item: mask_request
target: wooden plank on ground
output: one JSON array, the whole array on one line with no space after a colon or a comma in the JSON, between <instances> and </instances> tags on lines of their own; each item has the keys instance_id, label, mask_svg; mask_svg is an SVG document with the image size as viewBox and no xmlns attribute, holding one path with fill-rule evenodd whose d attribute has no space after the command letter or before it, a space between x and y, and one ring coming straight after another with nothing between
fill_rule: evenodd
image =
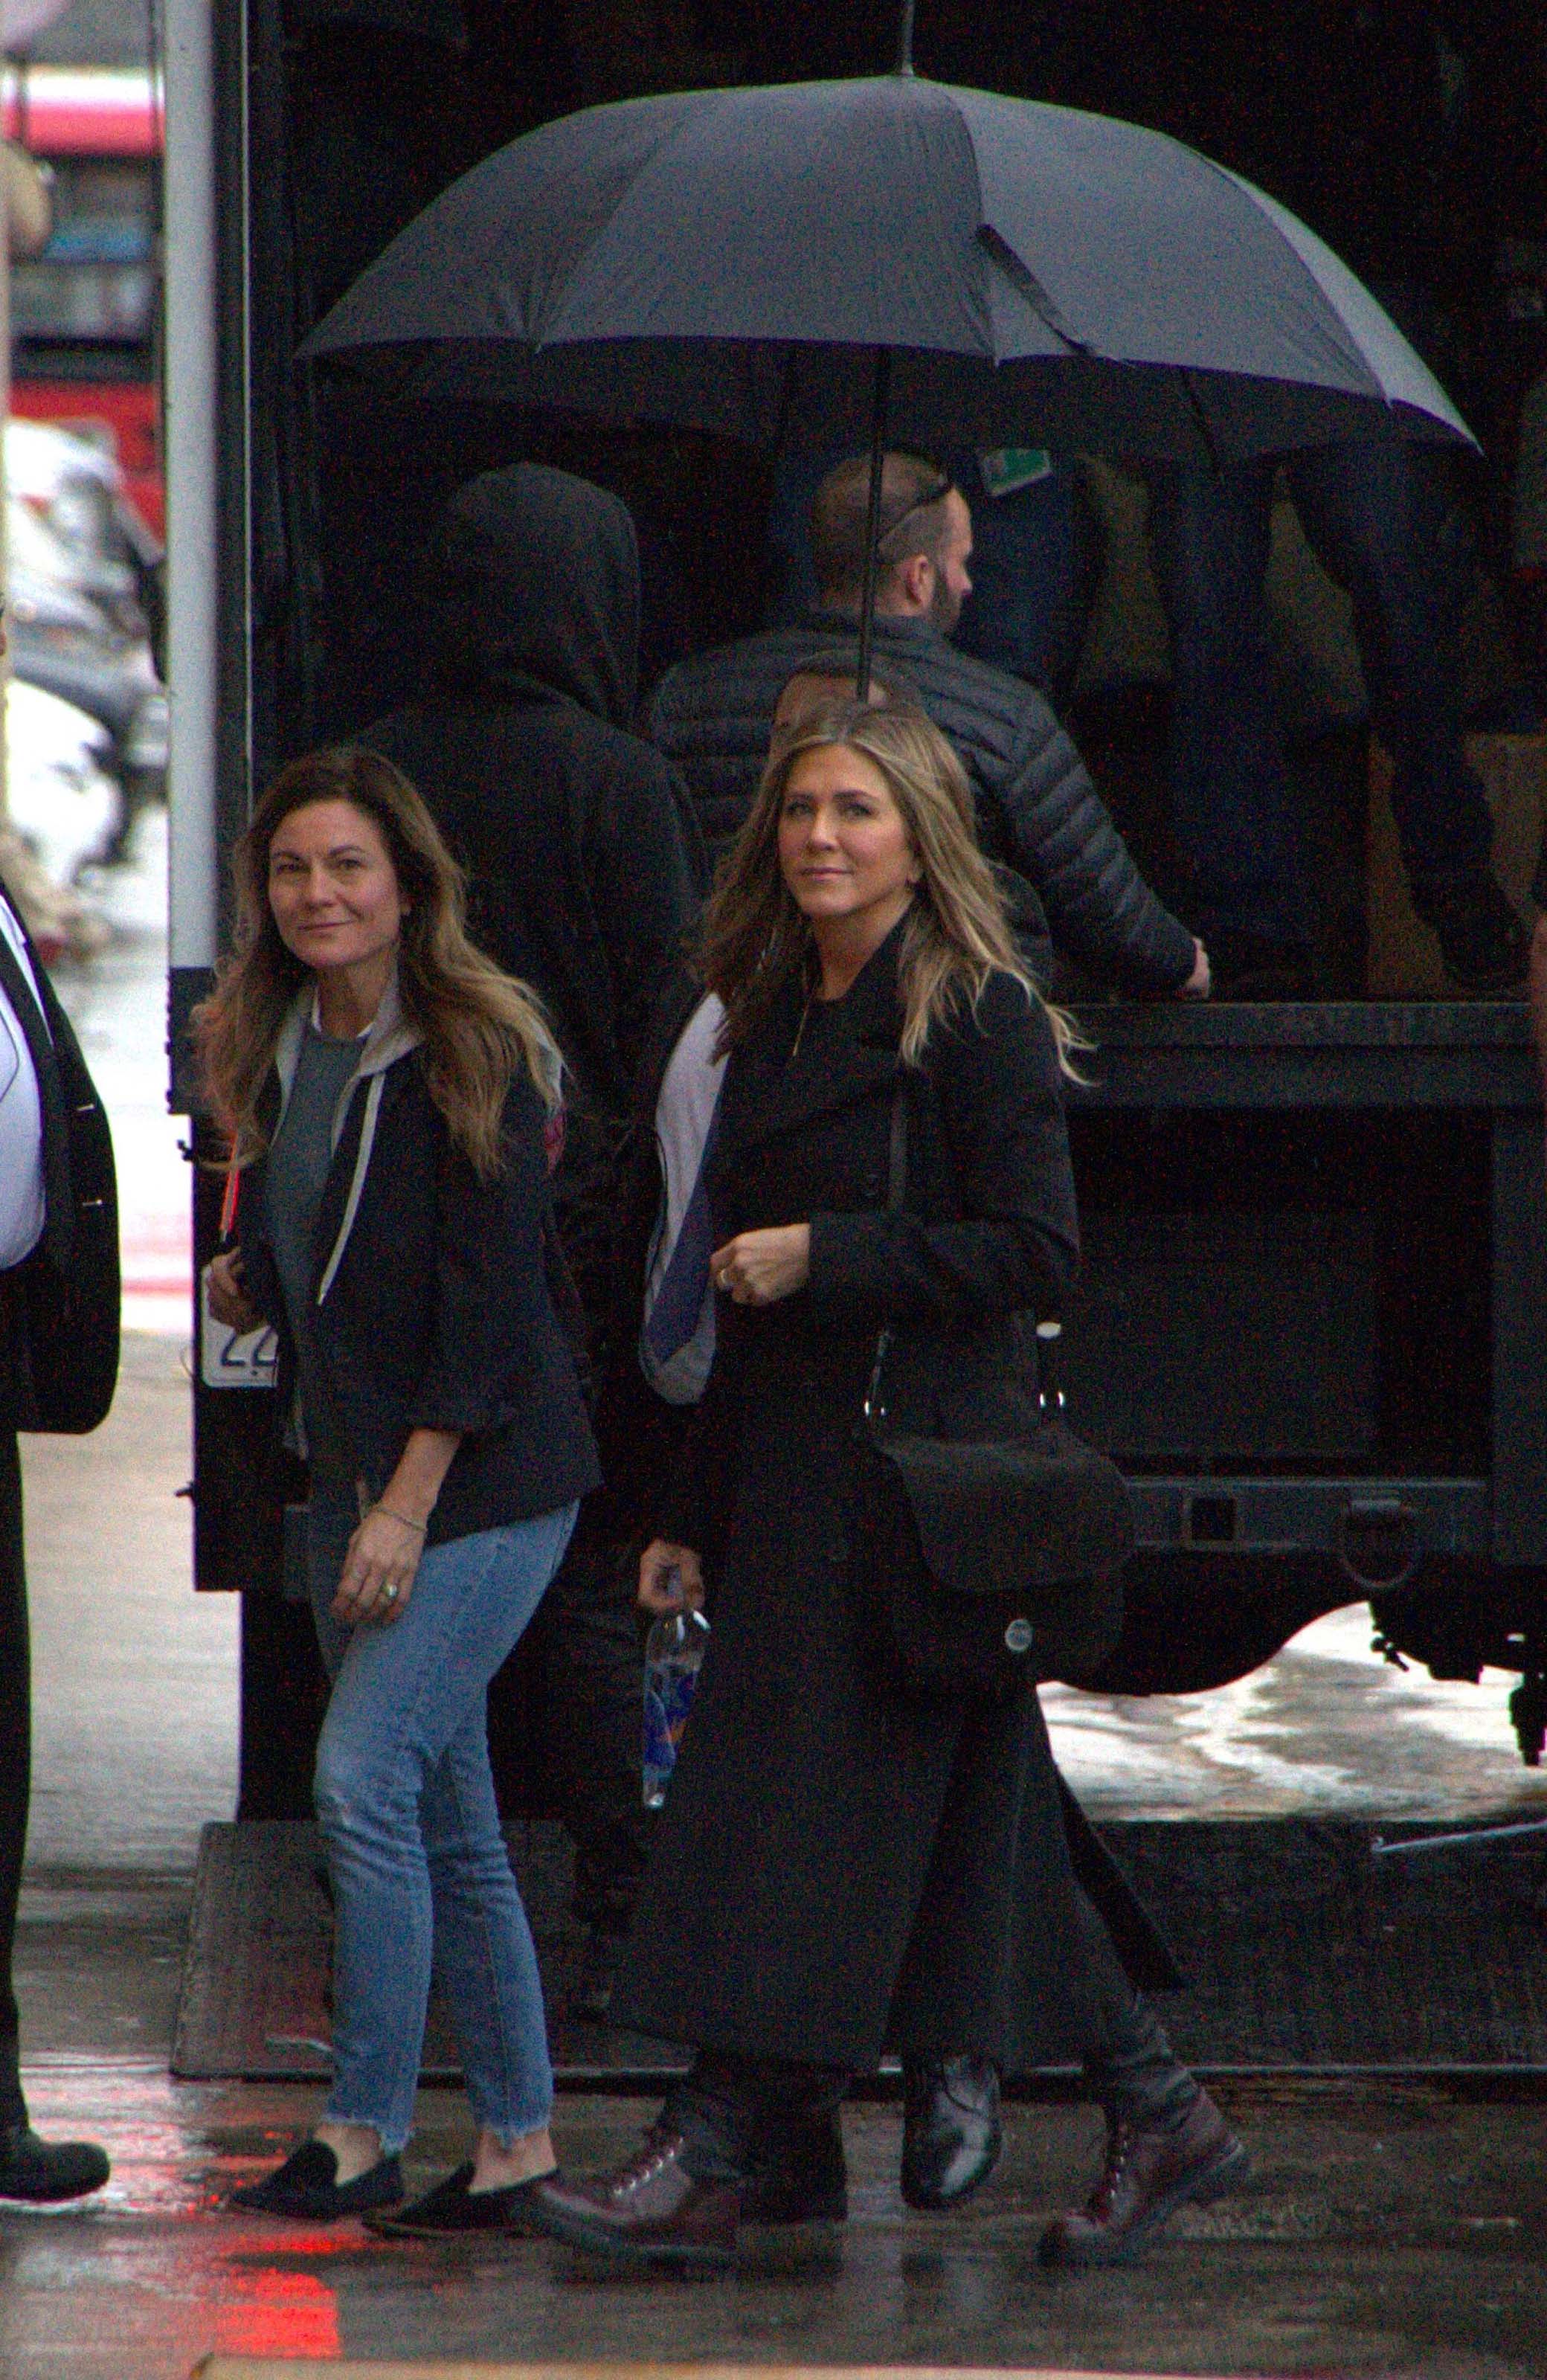
<instances>
[{"instance_id":1,"label":"wooden plank on ground","mask_svg":"<svg viewBox=\"0 0 1547 2380\"><path fill-rule=\"evenodd\" d=\"M715 2362L671 2363L607 2362L562 2363L440 2362L323 2361L214 2355L199 2362L190 2380L303 2380L309 2373L323 2380L1184 2380L1184 2375L1129 2373L1119 2374L1045 2367L790 2366L770 2363Z\"/></svg>"}]
</instances>

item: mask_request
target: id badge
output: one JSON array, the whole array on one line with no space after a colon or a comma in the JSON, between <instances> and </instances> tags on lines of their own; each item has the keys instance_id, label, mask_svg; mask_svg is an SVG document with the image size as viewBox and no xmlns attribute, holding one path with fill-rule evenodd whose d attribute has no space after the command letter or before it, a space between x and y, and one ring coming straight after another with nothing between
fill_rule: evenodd
<instances>
[{"instance_id":1,"label":"id badge","mask_svg":"<svg viewBox=\"0 0 1547 2380\"><path fill-rule=\"evenodd\" d=\"M1051 476L1054 466L1047 449L1028 447L1006 447L980 451L979 467L987 493L996 499L1017 492Z\"/></svg>"}]
</instances>

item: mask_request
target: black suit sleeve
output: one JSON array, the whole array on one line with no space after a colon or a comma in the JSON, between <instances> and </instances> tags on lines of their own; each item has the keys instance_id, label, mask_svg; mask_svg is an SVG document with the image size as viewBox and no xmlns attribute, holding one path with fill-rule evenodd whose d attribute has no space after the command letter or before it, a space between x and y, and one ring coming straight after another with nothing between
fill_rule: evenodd
<instances>
[{"instance_id":1,"label":"black suit sleeve","mask_svg":"<svg viewBox=\"0 0 1547 2380\"><path fill-rule=\"evenodd\" d=\"M80 1435L96 1428L111 1406L119 1358L120 1281L115 1164L108 1120L69 1022L22 926L47 1035L34 1045L43 1120L46 1215L43 1241L12 1276L12 1378L6 1400L14 1427Z\"/></svg>"}]
</instances>

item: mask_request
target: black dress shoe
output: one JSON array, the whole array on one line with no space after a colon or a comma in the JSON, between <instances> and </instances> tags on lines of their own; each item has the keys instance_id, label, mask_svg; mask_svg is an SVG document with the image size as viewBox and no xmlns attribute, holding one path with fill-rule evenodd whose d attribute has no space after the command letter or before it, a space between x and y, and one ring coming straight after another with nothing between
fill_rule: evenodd
<instances>
[{"instance_id":1,"label":"black dress shoe","mask_svg":"<svg viewBox=\"0 0 1547 2380\"><path fill-rule=\"evenodd\" d=\"M1114 2265L1133 2262L1175 2210L1185 2204L1207 2204L1237 2185L1250 2171L1247 2154L1207 2094L1201 2091L1182 2124L1170 2130L1110 2121L1105 2168L1084 2209L1057 2217L1043 2235L1039 2251L1042 2264L1067 2266Z\"/></svg>"},{"instance_id":2,"label":"black dress shoe","mask_svg":"<svg viewBox=\"0 0 1547 2380\"><path fill-rule=\"evenodd\" d=\"M230 2191L225 2203L229 2208L321 2221L339 2219L400 2202L404 2194L398 2156L384 2156L351 2183L337 2183L337 2158L331 2146L311 2138L301 2143L279 2168L258 2182Z\"/></svg>"},{"instance_id":3,"label":"black dress shoe","mask_svg":"<svg viewBox=\"0 0 1547 2380\"><path fill-rule=\"evenodd\" d=\"M1000 2117L1000 2080L997 2067L988 2058L968 2055L942 2060L904 2061L905 2109L901 2185L905 2204L917 2211L941 2211L963 2202L990 2175L1004 2143Z\"/></svg>"},{"instance_id":4,"label":"black dress shoe","mask_svg":"<svg viewBox=\"0 0 1547 2380\"><path fill-rule=\"evenodd\" d=\"M0 2199L33 2204L63 2203L84 2196L102 2187L110 2177L110 2163L103 2149L91 2143L46 2143L29 2128L23 2125L0 2131Z\"/></svg>"},{"instance_id":5,"label":"black dress shoe","mask_svg":"<svg viewBox=\"0 0 1547 2380\"><path fill-rule=\"evenodd\" d=\"M632 2161L615 2170L579 2181L551 2175L535 2185L530 2204L534 2226L569 2246L627 2265L681 2272L723 2270L734 2263L743 2180L699 2180L683 2165L683 2134L668 2122L653 2126Z\"/></svg>"},{"instance_id":6,"label":"black dress shoe","mask_svg":"<svg viewBox=\"0 0 1547 2380\"><path fill-rule=\"evenodd\" d=\"M529 2237L541 2228L529 2216L530 2202L541 2178L475 2192L470 2186L475 2168L469 2159L416 2201L371 2212L365 2216L366 2228L384 2237L445 2237L488 2231Z\"/></svg>"}]
</instances>

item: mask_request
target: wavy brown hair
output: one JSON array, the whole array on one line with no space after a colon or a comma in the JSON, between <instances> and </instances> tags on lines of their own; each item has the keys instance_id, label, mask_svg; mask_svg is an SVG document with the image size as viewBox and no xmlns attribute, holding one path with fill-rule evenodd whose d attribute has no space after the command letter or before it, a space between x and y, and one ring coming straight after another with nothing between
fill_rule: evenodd
<instances>
[{"instance_id":1,"label":"wavy brown hair","mask_svg":"<svg viewBox=\"0 0 1547 2380\"><path fill-rule=\"evenodd\" d=\"M698 965L707 988L718 994L726 1011L720 1043L729 1049L746 1038L793 976L805 974L812 960L811 930L785 882L778 857L779 825L788 780L799 757L814 749L842 746L863 757L882 772L923 871L904 929L898 968L903 1059L917 1064L933 1029L964 1004L975 1010L993 974L1008 974L1049 1016L1063 1070L1070 1073L1069 1050L1080 1045L1066 1015L1044 1002L1014 944L1002 894L977 842L971 793L964 770L949 742L920 708L893 701L883 707L841 698L816 706L775 744L750 810L717 874L704 925Z\"/></svg>"},{"instance_id":2,"label":"wavy brown hair","mask_svg":"<svg viewBox=\"0 0 1547 2380\"><path fill-rule=\"evenodd\" d=\"M408 905L398 945L398 991L405 1018L421 1031L428 1087L457 1146L485 1180L499 1172L501 1117L512 1077L524 1068L552 1114L558 1107L562 1072L559 1052L533 995L474 946L466 931L464 878L420 795L391 762L362 747L321 749L288 765L267 790L232 855L238 917L234 950L221 965L213 995L194 1012L193 1025L207 1084L243 1163L266 1145L258 1113L286 1015L313 972L281 940L267 895L271 844L283 821L303 808L326 801L345 801L379 830Z\"/></svg>"}]
</instances>

